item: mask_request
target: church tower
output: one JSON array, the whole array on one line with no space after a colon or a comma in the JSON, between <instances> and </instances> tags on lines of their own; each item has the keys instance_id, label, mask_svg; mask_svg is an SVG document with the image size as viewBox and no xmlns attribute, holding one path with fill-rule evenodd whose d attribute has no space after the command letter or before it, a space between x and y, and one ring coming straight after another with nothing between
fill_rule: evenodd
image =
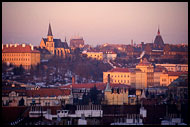
<instances>
[{"instance_id":1,"label":"church tower","mask_svg":"<svg viewBox=\"0 0 190 127\"><path fill-rule=\"evenodd\" d=\"M47 36L48 42L52 42L53 40L53 36L50 23L49 22L49 27Z\"/></svg>"},{"instance_id":2,"label":"church tower","mask_svg":"<svg viewBox=\"0 0 190 127\"><path fill-rule=\"evenodd\" d=\"M46 46L49 51L53 54L54 54L54 48L55 50L54 45L53 36L51 26L49 22L48 34L47 35L47 39Z\"/></svg>"}]
</instances>

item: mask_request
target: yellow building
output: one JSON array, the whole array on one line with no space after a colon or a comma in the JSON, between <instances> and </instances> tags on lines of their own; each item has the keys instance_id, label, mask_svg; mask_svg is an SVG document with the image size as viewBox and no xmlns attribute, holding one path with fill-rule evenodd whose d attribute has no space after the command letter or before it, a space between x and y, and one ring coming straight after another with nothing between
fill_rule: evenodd
<instances>
[{"instance_id":1,"label":"yellow building","mask_svg":"<svg viewBox=\"0 0 190 127\"><path fill-rule=\"evenodd\" d=\"M135 72L135 88L138 89L143 89L147 87L147 73L146 72L142 72L140 69L136 69Z\"/></svg>"},{"instance_id":2,"label":"yellow building","mask_svg":"<svg viewBox=\"0 0 190 127\"><path fill-rule=\"evenodd\" d=\"M61 42L61 39L54 39L53 36L51 28L51 26L49 23L48 35L47 33L47 38L42 38L40 45L40 48L46 48L52 55L63 56L61 57L66 57L66 55L70 53L70 50L66 41L66 40L65 38L65 42Z\"/></svg>"},{"instance_id":3,"label":"yellow building","mask_svg":"<svg viewBox=\"0 0 190 127\"><path fill-rule=\"evenodd\" d=\"M10 63L16 66L20 66L21 65L26 69L30 69L31 65L34 66L36 66L39 62L40 64L40 52L34 49L33 46L34 45L30 45L22 44L21 45L15 44L5 44L7 45L2 45L2 62L4 62L10 64Z\"/></svg>"},{"instance_id":4,"label":"yellow building","mask_svg":"<svg viewBox=\"0 0 190 127\"><path fill-rule=\"evenodd\" d=\"M141 78L145 78L145 83L146 81L145 85L145 89L147 87L149 87L154 85L154 68L152 64L147 61L147 59L143 59L142 61L142 58L140 62L136 67L136 69L140 69L141 71L145 73L145 74L142 75L145 76Z\"/></svg>"},{"instance_id":5,"label":"yellow building","mask_svg":"<svg viewBox=\"0 0 190 127\"><path fill-rule=\"evenodd\" d=\"M88 58L90 58L98 60L103 60L103 52L83 52L83 54L86 54Z\"/></svg>"},{"instance_id":6,"label":"yellow building","mask_svg":"<svg viewBox=\"0 0 190 127\"><path fill-rule=\"evenodd\" d=\"M107 72L103 72L103 82L106 83L108 82L108 74L110 74L110 83L121 84L131 85L135 83L135 74L130 72L131 71L127 68L115 68L111 69L111 70Z\"/></svg>"},{"instance_id":7,"label":"yellow building","mask_svg":"<svg viewBox=\"0 0 190 127\"><path fill-rule=\"evenodd\" d=\"M111 89L110 82L110 78L109 80L106 86L105 93L104 91L105 104L110 105L121 105L128 104L128 89L129 87L125 85L113 88L115 87L113 85ZM111 75L107 75L109 76ZM111 77L107 77L109 78Z\"/></svg>"},{"instance_id":8,"label":"yellow building","mask_svg":"<svg viewBox=\"0 0 190 127\"><path fill-rule=\"evenodd\" d=\"M160 75L160 85L163 86L167 86L171 84L171 82L172 82L176 79L181 75L183 74L187 74L189 72L167 72Z\"/></svg>"}]
</instances>

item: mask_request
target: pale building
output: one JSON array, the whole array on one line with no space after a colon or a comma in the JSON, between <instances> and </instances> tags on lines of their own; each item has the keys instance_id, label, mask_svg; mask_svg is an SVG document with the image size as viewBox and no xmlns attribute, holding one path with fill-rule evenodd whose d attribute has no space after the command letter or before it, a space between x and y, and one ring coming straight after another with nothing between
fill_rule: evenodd
<instances>
[{"instance_id":1,"label":"pale building","mask_svg":"<svg viewBox=\"0 0 190 127\"><path fill-rule=\"evenodd\" d=\"M18 45L20 44L5 44L7 45L2 45L2 62L9 63L7 64L12 64L16 66L20 66L21 65L26 69L30 69L31 67L32 66L36 66L39 62L40 64L40 53L39 51L34 49L33 46L34 45L29 44L31 45L24 44Z\"/></svg>"},{"instance_id":2,"label":"pale building","mask_svg":"<svg viewBox=\"0 0 190 127\"><path fill-rule=\"evenodd\" d=\"M110 83L110 79L109 80L106 86L105 93L104 91L105 104L110 105L122 105L130 103L128 101L128 88L130 88L125 85L122 87L114 89L115 88L111 88ZM109 76L111 75L108 75L108 79L109 78L111 78Z\"/></svg>"},{"instance_id":3,"label":"pale building","mask_svg":"<svg viewBox=\"0 0 190 127\"><path fill-rule=\"evenodd\" d=\"M111 70L107 72L103 72L103 82L106 83L108 82L108 74L110 74L110 83L121 84L131 85L134 84L134 77L135 79L134 73L131 73L130 69L126 68L115 68L111 69Z\"/></svg>"},{"instance_id":4,"label":"pale building","mask_svg":"<svg viewBox=\"0 0 190 127\"><path fill-rule=\"evenodd\" d=\"M141 70L141 71L145 73L144 77L142 78L145 78L146 81L144 82L146 82L145 87L145 88L148 87L153 86L154 82L154 69L153 65L149 62L148 63L147 59L143 59L142 61L142 58L140 62L136 67L136 68Z\"/></svg>"},{"instance_id":5,"label":"pale building","mask_svg":"<svg viewBox=\"0 0 190 127\"><path fill-rule=\"evenodd\" d=\"M103 52L83 52L83 54L86 54L88 58L90 58L98 60L103 60Z\"/></svg>"},{"instance_id":6,"label":"pale building","mask_svg":"<svg viewBox=\"0 0 190 127\"><path fill-rule=\"evenodd\" d=\"M160 66L164 67L169 71L175 72L180 71L188 71L188 64L156 64L156 66Z\"/></svg>"},{"instance_id":7,"label":"pale building","mask_svg":"<svg viewBox=\"0 0 190 127\"><path fill-rule=\"evenodd\" d=\"M117 54L111 51L107 51L103 53L103 58L107 60L115 60L117 56Z\"/></svg>"},{"instance_id":8,"label":"pale building","mask_svg":"<svg viewBox=\"0 0 190 127\"><path fill-rule=\"evenodd\" d=\"M135 74L135 88L138 89L143 89L147 87L147 76L146 72L142 72L140 69L136 69Z\"/></svg>"},{"instance_id":9,"label":"pale building","mask_svg":"<svg viewBox=\"0 0 190 127\"><path fill-rule=\"evenodd\" d=\"M134 68L114 68L109 71L105 72L103 72L103 82L106 83L108 82L108 74L110 74L110 83L121 84L129 85L130 86L135 88L142 89L146 88L150 86L153 86L154 82L154 73L153 66L149 63L146 61L141 62L136 66L135 70Z\"/></svg>"},{"instance_id":10,"label":"pale building","mask_svg":"<svg viewBox=\"0 0 190 127\"><path fill-rule=\"evenodd\" d=\"M168 86L169 85L181 75L186 74L188 74L188 72L166 72L160 75L160 85L163 86Z\"/></svg>"}]
</instances>

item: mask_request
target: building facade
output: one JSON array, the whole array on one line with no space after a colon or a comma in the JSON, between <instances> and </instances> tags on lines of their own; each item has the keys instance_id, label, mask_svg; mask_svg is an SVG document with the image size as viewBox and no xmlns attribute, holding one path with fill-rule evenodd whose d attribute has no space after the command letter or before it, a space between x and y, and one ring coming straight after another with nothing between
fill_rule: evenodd
<instances>
[{"instance_id":1,"label":"building facade","mask_svg":"<svg viewBox=\"0 0 190 127\"><path fill-rule=\"evenodd\" d=\"M169 71L175 72L180 71L188 71L188 64L156 64L156 66L160 66L164 67Z\"/></svg>"},{"instance_id":2,"label":"building facade","mask_svg":"<svg viewBox=\"0 0 190 127\"><path fill-rule=\"evenodd\" d=\"M21 65L26 69L30 69L32 65L33 66L36 66L39 62L40 64L40 52L34 49L33 46L34 45L20 44L22 45L14 44L5 44L7 45L2 45L2 62L9 63L10 65L10 63L16 66L20 66Z\"/></svg>"},{"instance_id":3,"label":"building facade","mask_svg":"<svg viewBox=\"0 0 190 127\"><path fill-rule=\"evenodd\" d=\"M83 48L84 46L84 42L83 37L76 36L78 37L74 37L70 39L70 45L71 49L79 48Z\"/></svg>"},{"instance_id":4,"label":"building facade","mask_svg":"<svg viewBox=\"0 0 190 127\"><path fill-rule=\"evenodd\" d=\"M154 69L153 65L149 62L148 63L147 59L143 59L142 61L142 58L140 62L136 67L136 69L140 69L141 71L145 73L145 77L144 77L146 81L144 82L146 82L145 87L145 88L148 87L153 86L154 82Z\"/></svg>"},{"instance_id":5,"label":"building facade","mask_svg":"<svg viewBox=\"0 0 190 127\"><path fill-rule=\"evenodd\" d=\"M108 81L106 85L106 87L104 93L104 101L105 99L104 103L108 105L122 105L130 103L128 101L128 92L129 86L124 85L119 87L114 88L113 86L111 89L110 82L110 74L108 74Z\"/></svg>"},{"instance_id":6,"label":"building facade","mask_svg":"<svg viewBox=\"0 0 190 127\"><path fill-rule=\"evenodd\" d=\"M130 73L132 72L127 68L115 68L107 72L103 72L103 82L106 83L108 82L108 76L110 73L110 83L121 84L132 85L134 82L134 77L135 79L134 73Z\"/></svg>"},{"instance_id":7,"label":"building facade","mask_svg":"<svg viewBox=\"0 0 190 127\"><path fill-rule=\"evenodd\" d=\"M103 60L103 52L97 52L93 51L95 52L83 52L83 54L86 54L88 58L90 58L98 60Z\"/></svg>"},{"instance_id":8,"label":"building facade","mask_svg":"<svg viewBox=\"0 0 190 127\"><path fill-rule=\"evenodd\" d=\"M107 51L103 53L103 58L107 60L115 60L117 56L117 54L111 51Z\"/></svg>"},{"instance_id":9,"label":"building facade","mask_svg":"<svg viewBox=\"0 0 190 127\"><path fill-rule=\"evenodd\" d=\"M187 72L166 72L160 75L160 85L163 86L168 86L169 85L181 75L189 73Z\"/></svg>"}]
</instances>

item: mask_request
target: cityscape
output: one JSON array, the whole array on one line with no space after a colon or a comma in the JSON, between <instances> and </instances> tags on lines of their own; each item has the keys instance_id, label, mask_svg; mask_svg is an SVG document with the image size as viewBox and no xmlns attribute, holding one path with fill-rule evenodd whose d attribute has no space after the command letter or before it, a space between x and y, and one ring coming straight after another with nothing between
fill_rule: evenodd
<instances>
[{"instance_id":1,"label":"cityscape","mask_svg":"<svg viewBox=\"0 0 190 127\"><path fill-rule=\"evenodd\" d=\"M17 2L3 2L2 5L2 105L2 115L3 125L15 125L19 126L26 125L189 125L188 114L188 31L188 2L151 2L126 2L122 3L118 2L80 2L45 3ZM159 19L154 19L156 14Z\"/></svg>"}]
</instances>

